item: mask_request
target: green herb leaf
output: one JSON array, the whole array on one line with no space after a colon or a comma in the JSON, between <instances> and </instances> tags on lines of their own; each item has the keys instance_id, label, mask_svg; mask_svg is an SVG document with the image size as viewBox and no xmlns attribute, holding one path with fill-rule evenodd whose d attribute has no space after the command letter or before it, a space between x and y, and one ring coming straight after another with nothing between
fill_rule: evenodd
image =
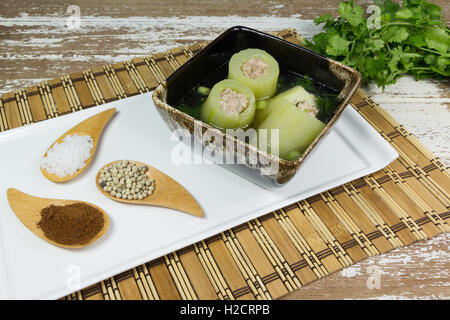
<instances>
[{"instance_id":1,"label":"green herb leaf","mask_svg":"<svg viewBox=\"0 0 450 320\"><path fill-rule=\"evenodd\" d=\"M330 26L334 21L334 17L330 14L324 14L326 15L322 15L314 19L314 23L317 25L321 23L325 23L325 26Z\"/></svg>"},{"instance_id":2,"label":"green herb leaf","mask_svg":"<svg viewBox=\"0 0 450 320\"><path fill-rule=\"evenodd\" d=\"M450 59L442 56L437 59L435 68L432 67L432 69L441 74L444 76L449 77L450 75L450 67L449 69L450 63Z\"/></svg>"},{"instance_id":3,"label":"green herb leaf","mask_svg":"<svg viewBox=\"0 0 450 320\"><path fill-rule=\"evenodd\" d=\"M354 5L353 1L345 1L340 3L338 7L339 17L333 17L329 14L321 16L315 19L316 24L324 23L324 32L315 35L312 41L307 41L307 47L319 53L323 54L357 69L362 73L365 81L375 81L381 88L393 83L404 74L411 74L420 79L432 77L438 79L449 76L450 42L450 30L442 16L441 7L424 0L403 0L400 4L390 0L374 0L374 3L380 7L380 26L374 28L372 23L368 25L368 18L364 16L364 11L360 6Z\"/></svg>"},{"instance_id":4,"label":"green herb leaf","mask_svg":"<svg viewBox=\"0 0 450 320\"><path fill-rule=\"evenodd\" d=\"M382 33L382 37L385 41L389 43L394 42L399 43L407 39L409 35L408 31L406 27L398 26L393 25L395 26L390 26Z\"/></svg>"},{"instance_id":5,"label":"green herb leaf","mask_svg":"<svg viewBox=\"0 0 450 320\"><path fill-rule=\"evenodd\" d=\"M328 39L328 44L326 48L326 52L328 55L335 56L339 56L348 53L349 49L349 45L351 42L346 40L338 35L337 34L332 36Z\"/></svg>"},{"instance_id":6,"label":"green herb leaf","mask_svg":"<svg viewBox=\"0 0 450 320\"><path fill-rule=\"evenodd\" d=\"M427 44L429 48L434 49L440 52L445 53L448 51L450 43L450 37L448 33L444 29L435 27L427 27L425 30L424 35L424 39Z\"/></svg>"},{"instance_id":7,"label":"green herb leaf","mask_svg":"<svg viewBox=\"0 0 450 320\"><path fill-rule=\"evenodd\" d=\"M395 13L395 17L401 19L405 20L409 19L413 17L413 14L411 10L407 9L403 9L396 12Z\"/></svg>"},{"instance_id":8,"label":"green herb leaf","mask_svg":"<svg viewBox=\"0 0 450 320\"><path fill-rule=\"evenodd\" d=\"M363 13L364 13L363 9L359 6L355 6L353 5L353 1L349 2L341 2L338 7L338 12L340 16L348 21L352 26L356 26L362 23L363 21Z\"/></svg>"},{"instance_id":9,"label":"green herb leaf","mask_svg":"<svg viewBox=\"0 0 450 320\"><path fill-rule=\"evenodd\" d=\"M377 39L371 40L368 39L366 42L367 48L374 52L379 50L385 47L385 41L381 39Z\"/></svg>"}]
</instances>

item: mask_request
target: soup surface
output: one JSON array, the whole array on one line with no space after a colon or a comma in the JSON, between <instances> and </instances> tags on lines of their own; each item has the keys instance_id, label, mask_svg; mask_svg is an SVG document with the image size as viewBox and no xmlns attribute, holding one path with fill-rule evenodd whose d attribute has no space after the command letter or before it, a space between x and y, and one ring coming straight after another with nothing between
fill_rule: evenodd
<instances>
[{"instance_id":1,"label":"soup surface","mask_svg":"<svg viewBox=\"0 0 450 320\"><path fill-rule=\"evenodd\" d=\"M327 123L332 117L339 102L337 98L338 92L334 89L314 81L308 77L281 68L277 84L277 94L281 93L295 86L300 85L316 97L316 101L319 111L316 117L322 122ZM175 106L179 110L193 117L200 121L200 113L201 107L207 96L200 93L199 87L212 88L218 82L227 78L228 68L228 61L214 72L193 87L192 90L185 94Z\"/></svg>"}]
</instances>

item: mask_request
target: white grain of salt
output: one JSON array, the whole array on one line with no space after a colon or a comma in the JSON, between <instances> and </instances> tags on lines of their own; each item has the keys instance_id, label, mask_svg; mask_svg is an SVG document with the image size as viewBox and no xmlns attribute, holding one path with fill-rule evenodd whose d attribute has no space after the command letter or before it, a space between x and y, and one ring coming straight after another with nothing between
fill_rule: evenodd
<instances>
[{"instance_id":1,"label":"white grain of salt","mask_svg":"<svg viewBox=\"0 0 450 320\"><path fill-rule=\"evenodd\" d=\"M57 143L48 151L46 156L42 159L41 168L47 172L62 177L73 174L85 166L85 161L91 157L91 150L93 147L93 138L87 135L80 136L76 134L72 135L67 135L61 143Z\"/></svg>"}]
</instances>

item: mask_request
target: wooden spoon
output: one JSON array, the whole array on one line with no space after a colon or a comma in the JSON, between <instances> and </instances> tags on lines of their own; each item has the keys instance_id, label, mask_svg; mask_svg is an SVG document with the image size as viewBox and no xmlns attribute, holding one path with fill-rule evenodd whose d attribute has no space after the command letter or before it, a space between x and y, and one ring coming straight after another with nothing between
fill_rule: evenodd
<instances>
[{"instance_id":1,"label":"wooden spoon","mask_svg":"<svg viewBox=\"0 0 450 320\"><path fill-rule=\"evenodd\" d=\"M105 234L109 226L109 217L102 209L90 203L86 202L71 200L49 199L35 197L24 193L14 188L9 188L7 191L7 196L10 207L21 222L31 231L41 238L54 245L66 248L79 248L87 246ZM41 218L41 210L50 206L51 205L60 206L69 205L75 203L84 203L97 209L103 213L104 221L103 229L92 239L87 243L83 244L67 245L58 243L46 237L44 233L37 225Z\"/></svg>"},{"instance_id":2,"label":"wooden spoon","mask_svg":"<svg viewBox=\"0 0 450 320\"><path fill-rule=\"evenodd\" d=\"M85 166L77 171L73 174L62 177L48 172L41 168L42 174L48 179L54 182L66 182L76 177L84 171L89 165L95 154L97 147L100 135L106 125L116 110L115 108L112 108L97 114L85 120L74 127L68 131L56 140L50 147L44 155L46 158L48 150L49 150L57 143L61 143L67 135L72 135L76 134L81 136L85 135L89 135L93 140L93 147L91 150L91 154L90 158L85 161Z\"/></svg>"},{"instance_id":3,"label":"wooden spoon","mask_svg":"<svg viewBox=\"0 0 450 320\"><path fill-rule=\"evenodd\" d=\"M103 190L103 189L99 183L100 172L105 168L121 160L110 163L104 166L98 173L96 177L96 184L101 193L113 200L125 203L157 206L169 208L184 212L199 217L205 216L199 204L185 188L172 178L160 171L146 164L135 161L129 161L140 166L144 166L148 168L146 175L155 180L155 188L152 194L141 200L129 200L115 197Z\"/></svg>"}]
</instances>

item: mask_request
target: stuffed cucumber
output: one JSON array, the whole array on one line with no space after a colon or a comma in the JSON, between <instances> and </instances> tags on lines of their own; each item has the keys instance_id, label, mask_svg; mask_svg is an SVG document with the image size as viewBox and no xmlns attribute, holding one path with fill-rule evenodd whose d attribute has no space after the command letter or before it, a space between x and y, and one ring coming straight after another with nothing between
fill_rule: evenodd
<instances>
[{"instance_id":1,"label":"stuffed cucumber","mask_svg":"<svg viewBox=\"0 0 450 320\"><path fill-rule=\"evenodd\" d=\"M279 66L276 60L269 54L263 50L259 49L246 49L234 54L229 61L228 78L239 81L243 83L253 90L256 99L258 100L273 96L276 92L279 73Z\"/></svg>"},{"instance_id":2,"label":"stuffed cucumber","mask_svg":"<svg viewBox=\"0 0 450 320\"><path fill-rule=\"evenodd\" d=\"M267 129L267 148L263 148L271 153L275 153L278 148L278 156L283 159L289 160L293 160L295 154L298 156L306 150L307 148L320 133L325 128L325 124L319 120L312 114L301 109L291 102L284 99L278 99L271 102L273 109L263 122L259 125L258 130ZM278 139L272 138L271 129L278 129L279 134Z\"/></svg>"},{"instance_id":3,"label":"stuffed cucumber","mask_svg":"<svg viewBox=\"0 0 450 320\"><path fill-rule=\"evenodd\" d=\"M210 124L215 127L221 129L247 128L252 122L255 114L255 96L252 90L244 84L235 80L226 79L215 84L201 108L201 120L206 123Z\"/></svg>"},{"instance_id":4,"label":"stuffed cucumber","mask_svg":"<svg viewBox=\"0 0 450 320\"><path fill-rule=\"evenodd\" d=\"M257 108L254 121L254 126L257 126L262 123L273 110L275 108L280 105L278 101L283 99L288 101L294 104L299 108L316 115L318 111L316 104L316 100L314 95L305 90L302 86L298 85L287 90L277 95L268 101L270 102L263 107Z\"/></svg>"}]
</instances>

